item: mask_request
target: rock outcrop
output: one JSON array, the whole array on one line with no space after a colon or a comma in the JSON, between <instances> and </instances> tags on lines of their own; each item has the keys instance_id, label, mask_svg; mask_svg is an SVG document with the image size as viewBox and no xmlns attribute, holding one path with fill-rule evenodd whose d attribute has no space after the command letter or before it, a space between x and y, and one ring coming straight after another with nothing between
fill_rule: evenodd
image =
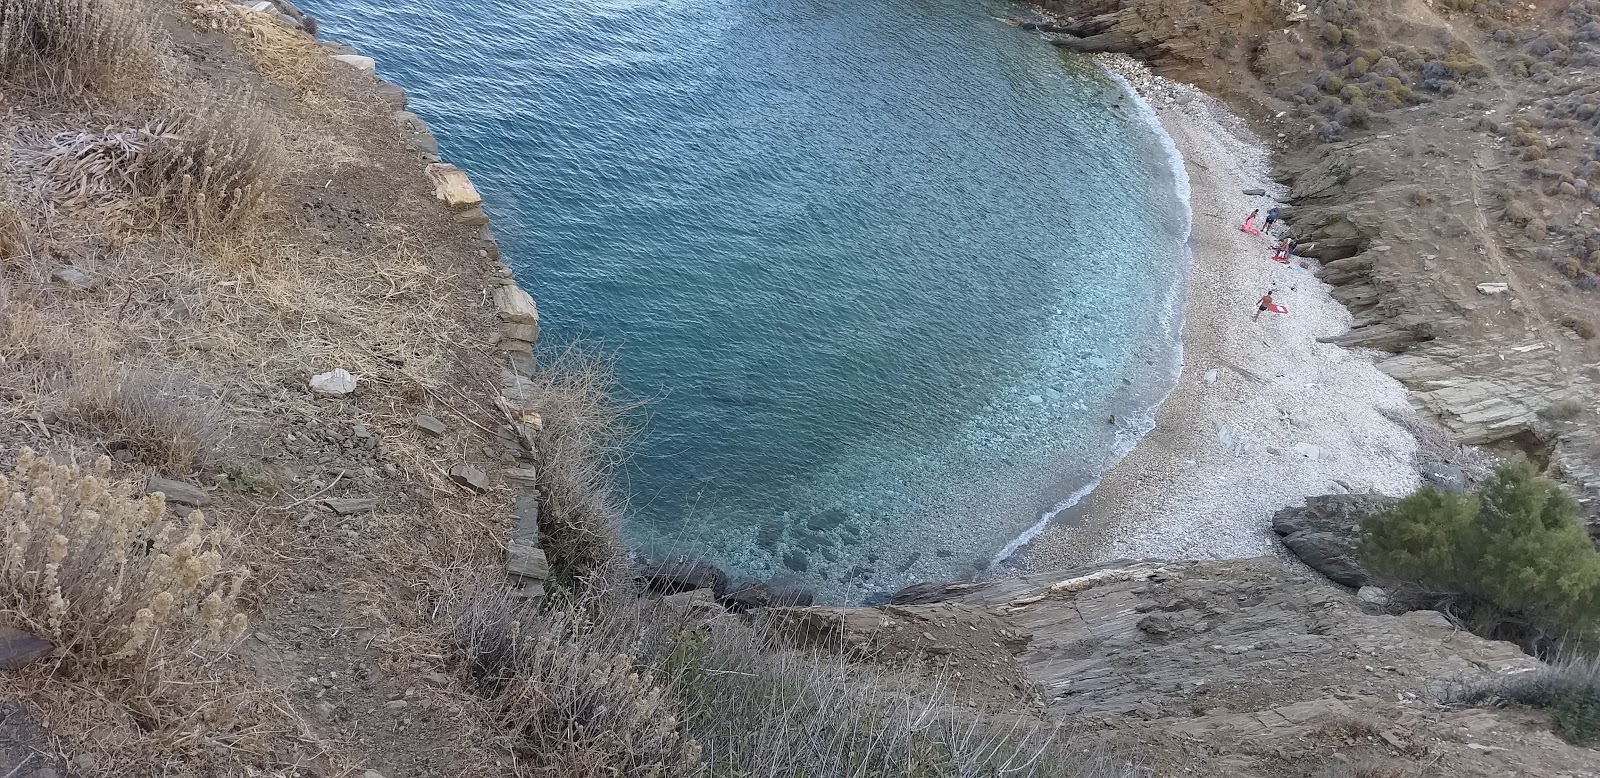
<instances>
[{"instance_id":1,"label":"rock outcrop","mask_svg":"<svg viewBox=\"0 0 1600 778\"><path fill-rule=\"evenodd\" d=\"M1394 498L1373 494L1342 494L1308 497L1303 507L1286 507L1273 516L1273 528L1287 548L1299 559L1334 582L1354 588L1371 584L1371 577L1361 564L1357 550L1360 522L1364 517L1392 508L1398 501Z\"/></svg>"},{"instance_id":2,"label":"rock outcrop","mask_svg":"<svg viewBox=\"0 0 1600 778\"><path fill-rule=\"evenodd\" d=\"M1400 616L1367 614L1355 596L1316 578L1296 575L1271 559L1239 562L1142 563L1063 574L1035 574L986 582L922 585L897 596L925 604L774 612L800 641L841 646L903 664L907 657L939 654L963 657L955 666L966 675L1020 672L1030 697L1097 738L1136 749L1142 764L1158 767L1157 774L1252 776L1308 775L1356 759L1428 762L1443 775L1589 775L1600 763L1594 752L1560 743L1540 717L1523 713L1448 710L1436 702L1454 686L1532 670L1540 665L1509 643L1487 641L1458 628L1436 611L1416 611ZM1302 532L1323 525L1323 518L1306 518ZM1324 510L1328 521L1354 507ZM952 601L930 603L941 592Z\"/></svg>"}]
</instances>

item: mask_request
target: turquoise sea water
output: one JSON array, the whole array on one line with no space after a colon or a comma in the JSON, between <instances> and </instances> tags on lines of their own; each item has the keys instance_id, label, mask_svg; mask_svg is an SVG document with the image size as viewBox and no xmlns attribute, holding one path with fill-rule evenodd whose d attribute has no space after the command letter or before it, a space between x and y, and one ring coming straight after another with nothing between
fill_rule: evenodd
<instances>
[{"instance_id":1,"label":"turquoise sea water","mask_svg":"<svg viewBox=\"0 0 1600 778\"><path fill-rule=\"evenodd\" d=\"M505 257L540 304L546 350L582 338L615 352L627 396L647 402L635 454L624 475L631 499L628 536L645 549L705 555L739 574L813 586L828 600L854 600L916 581L978 573L1054 506L1082 492L1149 423L1149 408L1169 390L1176 361L1176 310L1186 266L1187 209L1169 157L1142 108L1105 74L1000 21L1018 7L972 0L559 0L447 4L434 0L311 0L325 37L350 43L378 60L380 74L403 85L440 140L443 156L469 171L485 195Z\"/></svg>"}]
</instances>

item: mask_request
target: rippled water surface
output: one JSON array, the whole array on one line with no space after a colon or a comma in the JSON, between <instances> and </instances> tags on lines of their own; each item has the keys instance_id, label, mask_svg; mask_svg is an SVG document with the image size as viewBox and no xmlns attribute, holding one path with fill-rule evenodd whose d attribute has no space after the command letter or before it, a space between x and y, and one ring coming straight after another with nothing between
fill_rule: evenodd
<instances>
[{"instance_id":1,"label":"rippled water surface","mask_svg":"<svg viewBox=\"0 0 1600 778\"><path fill-rule=\"evenodd\" d=\"M378 59L380 74L403 85L449 159L469 171L484 193L508 262L539 302L546 350L577 339L598 340L616 353L627 395L649 402L636 452L624 475L631 495L630 538L654 550L689 549L743 574L811 585L832 600L856 599L918 580L974 573L1055 505L1092 483L1115 451L1148 427L1149 407L1170 387L1188 218L1163 148L1137 106L1108 78L999 20L1017 8L972 0L721 0L484 2L312 0L326 37L349 42Z\"/></svg>"}]
</instances>

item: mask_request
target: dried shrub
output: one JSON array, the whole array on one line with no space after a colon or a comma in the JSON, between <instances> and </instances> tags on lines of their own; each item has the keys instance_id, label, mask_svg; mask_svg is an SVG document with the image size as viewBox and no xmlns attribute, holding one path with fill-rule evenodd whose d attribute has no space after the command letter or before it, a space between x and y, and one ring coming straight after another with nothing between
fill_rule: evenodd
<instances>
[{"instance_id":1,"label":"dried shrub","mask_svg":"<svg viewBox=\"0 0 1600 778\"><path fill-rule=\"evenodd\" d=\"M611 361L574 346L539 364L530 376L517 383L519 427L532 440L541 499L540 526L556 579L570 583L616 566L628 557L619 533L623 509L613 484L614 471L623 462L630 431L625 420L629 408L612 401L615 382Z\"/></svg>"},{"instance_id":2,"label":"dried shrub","mask_svg":"<svg viewBox=\"0 0 1600 778\"><path fill-rule=\"evenodd\" d=\"M87 87L103 90L117 89L148 77L155 60L151 21L153 14L143 3L124 0L0 0L0 75L71 92Z\"/></svg>"},{"instance_id":3,"label":"dried shrub","mask_svg":"<svg viewBox=\"0 0 1600 778\"><path fill-rule=\"evenodd\" d=\"M29 225L8 208L0 207L0 268L13 260L30 255L32 251L32 231Z\"/></svg>"},{"instance_id":4,"label":"dried shrub","mask_svg":"<svg viewBox=\"0 0 1600 778\"><path fill-rule=\"evenodd\" d=\"M25 142L16 157L44 174L47 193L63 207L130 211L142 218L148 228L177 225L200 237L239 226L256 215L280 179L285 160L280 136L245 95L229 99L208 101L189 107L173 108L166 116L139 127L108 128L101 131L65 131Z\"/></svg>"},{"instance_id":5,"label":"dried shrub","mask_svg":"<svg viewBox=\"0 0 1600 778\"><path fill-rule=\"evenodd\" d=\"M678 710L662 686L662 680L632 654L622 621L611 615L596 621L580 608L540 612L510 599L493 582L471 585L464 600L446 609L457 616L449 628L469 672L470 687L489 701L494 732L501 733L505 747L545 774L576 778L691 774L700 763L699 745L680 734Z\"/></svg>"},{"instance_id":6,"label":"dried shrub","mask_svg":"<svg viewBox=\"0 0 1600 778\"><path fill-rule=\"evenodd\" d=\"M78 372L65 393L64 412L71 424L96 436L110 448L127 448L140 461L170 473L186 473L203 466L222 454L232 435L221 402L204 396L196 387L186 386L174 379L92 365Z\"/></svg>"},{"instance_id":7,"label":"dried shrub","mask_svg":"<svg viewBox=\"0 0 1600 778\"><path fill-rule=\"evenodd\" d=\"M1506 676L1456 691L1450 695L1450 701L1461 704L1491 706L1513 703L1531 706L1548 712L1557 732L1572 743L1589 744L1600 738L1600 657L1575 655L1560 659L1554 664L1534 672Z\"/></svg>"},{"instance_id":8,"label":"dried shrub","mask_svg":"<svg viewBox=\"0 0 1600 778\"><path fill-rule=\"evenodd\" d=\"M164 499L158 494L135 500L126 487L109 481L110 459L102 456L91 473L53 463L24 448L9 477L0 477L0 494L8 495L0 512L0 527L4 527L5 555L1 563L0 620L52 640L61 649L56 661L72 664L77 671L105 669L116 665L151 665L152 657L221 652L243 633L248 619L234 607L249 570L235 564L239 545L227 531L208 529L202 512L193 511L183 526L167 519Z\"/></svg>"},{"instance_id":9,"label":"dried shrub","mask_svg":"<svg viewBox=\"0 0 1600 778\"><path fill-rule=\"evenodd\" d=\"M161 496L132 497L126 485L109 481L110 460L101 456L91 473L45 461L24 448L12 473L0 478L0 527L4 544L0 572L0 622L47 638L56 646L50 657L7 675L7 696L27 696L39 704L51 726L52 746L69 756L91 757L95 766L73 771L85 775L243 775L245 763L265 754L269 740L291 727L282 702L251 686L226 655L249 625L237 602L248 575L237 540L223 528L210 528L199 510L180 522L168 516Z\"/></svg>"},{"instance_id":10,"label":"dried shrub","mask_svg":"<svg viewBox=\"0 0 1600 778\"><path fill-rule=\"evenodd\" d=\"M1596 338L1596 327L1592 321L1572 314L1565 314L1560 321L1560 325L1572 331L1585 340L1590 340Z\"/></svg>"},{"instance_id":11,"label":"dried shrub","mask_svg":"<svg viewBox=\"0 0 1600 778\"><path fill-rule=\"evenodd\" d=\"M132 172L139 194L151 205L157 221L177 220L199 234L234 228L256 216L280 179L286 163L281 137L247 95L240 95L190 109L175 109L163 120L153 125L152 141Z\"/></svg>"},{"instance_id":12,"label":"dried shrub","mask_svg":"<svg viewBox=\"0 0 1600 778\"><path fill-rule=\"evenodd\" d=\"M1048 725L1013 720L1002 723L951 702L941 685L905 672L890 673L853 662L840 652L787 648L779 632L729 619L697 620L663 603L630 599L577 602L545 607L508 599L499 584L480 582L463 587L433 612L453 615L444 626L472 689L487 701L491 730L535 774L569 776L649 776L788 778L792 776L1058 776L1062 778L1136 774L1067 747Z\"/></svg>"}]
</instances>

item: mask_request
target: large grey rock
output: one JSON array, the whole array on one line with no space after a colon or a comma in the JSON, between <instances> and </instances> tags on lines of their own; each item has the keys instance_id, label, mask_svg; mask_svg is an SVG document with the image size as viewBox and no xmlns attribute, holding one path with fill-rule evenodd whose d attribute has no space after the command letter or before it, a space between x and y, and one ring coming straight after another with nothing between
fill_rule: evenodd
<instances>
[{"instance_id":1,"label":"large grey rock","mask_svg":"<svg viewBox=\"0 0 1600 778\"><path fill-rule=\"evenodd\" d=\"M679 556L656 562L647 562L640 567L640 580L649 591L670 594L698 589L710 589L719 598L725 595L727 590L727 577L719 568L702 560Z\"/></svg>"},{"instance_id":2,"label":"large grey rock","mask_svg":"<svg viewBox=\"0 0 1600 778\"><path fill-rule=\"evenodd\" d=\"M539 322L537 306L529 294L515 284L506 284L496 288L493 295L498 314L502 320L510 323L537 326Z\"/></svg>"},{"instance_id":3,"label":"large grey rock","mask_svg":"<svg viewBox=\"0 0 1600 778\"><path fill-rule=\"evenodd\" d=\"M1367 585L1372 580L1360 563L1356 544L1352 536L1310 531L1302 531L1282 538L1282 542L1296 557L1334 582L1356 588Z\"/></svg>"},{"instance_id":4,"label":"large grey rock","mask_svg":"<svg viewBox=\"0 0 1600 778\"><path fill-rule=\"evenodd\" d=\"M195 507L203 507L211 503L211 497L198 486L181 481L157 477L151 477L146 481L145 494L161 492L169 502L178 503Z\"/></svg>"},{"instance_id":5,"label":"large grey rock","mask_svg":"<svg viewBox=\"0 0 1600 778\"><path fill-rule=\"evenodd\" d=\"M479 468L468 463L460 463L450 468L448 472L451 479L459 485L480 492L488 491L489 486L489 480L486 472Z\"/></svg>"},{"instance_id":6,"label":"large grey rock","mask_svg":"<svg viewBox=\"0 0 1600 778\"><path fill-rule=\"evenodd\" d=\"M512 514L515 523L512 532L512 538L528 539L537 543L540 536L540 505L538 493L529 490L518 492L513 501Z\"/></svg>"},{"instance_id":7,"label":"large grey rock","mask_svg":"<svg viewBox=\"0 0 1600 778\"><path fill-rule=\"evenodd\" d=\"M775 587L760 581L745 581L731 588L719 601L731 611L740 612L758 608L777 607L801 607L813 605L815 595L809 590L792 587Z\"/></svg>"},{"instance_id":8,"label":"large grey rock","mask_svg":"<svg viewBox=\"0 0 1600 778\"><path fill-rule=\"evenodd\" d=\"M542 581L549 579L550 571L547 556L534 540L515 538L507 544L507 571L511 574Z\"/></svg>"},{"instance_id":9,"label":"large grey rock","mask_svg":"<svg viewBox=\"0 0 1600 778\"><path fill-rule=\"evenodd\" d=\"M1273 528L1288 549L1308 565L1335 581L1347 586L1359 587L1371 582L1370 576L1361 565L1357 549L1360 521L1365 517L1391 508L1398 502L1395 498L1374 494L1340 494L1308 497L1304 506L1283 508L1273 516Z\"/></svg>"}]
</instances>

